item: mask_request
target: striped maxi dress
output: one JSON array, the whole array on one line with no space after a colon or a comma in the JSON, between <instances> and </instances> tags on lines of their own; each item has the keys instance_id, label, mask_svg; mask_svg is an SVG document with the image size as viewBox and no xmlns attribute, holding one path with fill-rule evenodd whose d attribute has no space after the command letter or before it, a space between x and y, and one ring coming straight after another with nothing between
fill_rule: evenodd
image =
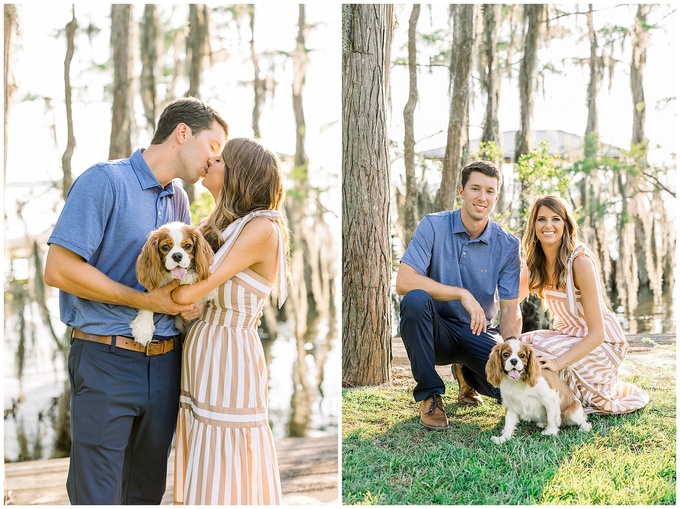
<instances>
[{"instance_id":1,"label":"striped maxi dress","mask_svg":"<svg viewBox=\"0 0 680 509\"><path fill-rule=\"evenodd\" d=\"M276 451L267 413L268 378L263 349L255 327L259 313L274 284L247 268L219 287L217 299L207 304L202 315L189 329L184 345L181 382L180 407L177 424L174 484L174 504L199 505L265 505L281 503L281 490ZM256 211L230 224L223 234L226 242L217 253L211 270L215 269L231 247L247 222L257 216L277 218L277 211ZM286 296L285 254L281 233L279 229L279 308Z\"/></svg>"},{"instance_id":2,"label":"striped maxi dress","mask_svg":"<svg viewBox=\"0 0 680 509\"><path fill-rule=\"evenodd\" d=\"M559 372L560 378L566 382L581 402L587 414L593 413L602 415L628 413L644 407L649 401L649 396L644 390L632 384L620 381L618 377L618 368L624 359L628 346L624 333L614 313L609 310L601 296L600 303L604 318L604 342L584 358ZM521 340L530 344L550 358L554 359L569 349L586 335L588 330L585 320L580 291L575 287L573 277L573 260L582 253L591 256L582 244L572 254L567 265L566 291L544 290L544 302L554 316L553 330L540 330L522 334Z\"/></svg>"}]
</instances>

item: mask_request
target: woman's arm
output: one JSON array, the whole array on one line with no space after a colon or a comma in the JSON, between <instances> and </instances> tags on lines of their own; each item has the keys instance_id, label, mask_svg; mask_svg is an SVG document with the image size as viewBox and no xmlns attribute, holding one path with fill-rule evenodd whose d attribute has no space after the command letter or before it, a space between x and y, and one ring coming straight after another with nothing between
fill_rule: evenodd
<instances>
[{"instance_id":1,"label":"woman's arm","mask_svg":"<svg viewBox=\"0 0 680 509\"><path fill-rule=\"evenodd\" d=\"M508 300L500 299L500 309L501 313L499 326L501 335L504 339L513 336L518 339L521 334L522 328L522 317L519 305L520 300L516 299Z\"/></svg>"},{"instance_id":2,"label":"woman's arm","mask_svg":"<svg viewBox=\"0 0 680 509\"><path fill-rule=\"evenodd\" d=\"M552 368L548 363L543 366L554 371L558 371L584 358L604 341L604 319L601 304L601 298L597 281L597 274L593 262L585 255L580 255L574 259L573 266L574 282L576 287L580 290L585 321L588 329L587 335L567 351L552 361Z\"/></svg>"},{"instance_id":3,"label":"woman's arm","mask_svg":"<svg viewBox=\"0 0 680 509\"><path fill-rule=\"evenodd\" d=\"M521 302L527 297L529 292L528 289L528 268L526 264L523 264L522 269L520 275L520 287L519 302Z\"/></svg>"},{"instance_id":4,"label":"woman's arm","mask_svg":"<svg viewBox=\"0 0 680 509\"><path fill-rule=\"evenodd\" d=\"M266 218L254 218L244 226L243 230L228 253L208 279L189 285L181 285L175 288L172 293L173 300L179 304L192 304L243 270L250 268L263 277L270 281L275 280L278 267L277 260L278 238L276 226L272 221Z\"/></svg>"}]
</instances>

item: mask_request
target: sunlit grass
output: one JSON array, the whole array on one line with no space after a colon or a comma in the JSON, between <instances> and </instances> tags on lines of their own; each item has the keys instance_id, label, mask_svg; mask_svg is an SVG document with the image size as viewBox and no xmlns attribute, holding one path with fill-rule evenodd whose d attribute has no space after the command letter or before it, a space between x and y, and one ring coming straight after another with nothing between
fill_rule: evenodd
<instances>
[{"instance_id":1,"label":"sunlit grass","mask_svg":"<svg viewBox=\"0 0 680 509\"><path fill-rule=\"evenodd\" d=\"M344 504L383 505L482 504L486 505L541 504L599 505L610 504L627 505L676 504L676 422L675 373L668 367L628 378L650 392L651 402L644 410L621 416L589 416L594 429L585 434L574 428L562 429L557 437L543 437L535 426L522 422L512 440L499 446L492 443L490 437L498 434L503 425L504 408L485 397L485 406L476 408L461 406L453 399L457 389L448 383L445 407L450 419L450 428L443 432L427 431L419 425L416 406L408 389L385 386L344 390L343 395L343 446L342 491Z\"/></svg>"}]
</instances>

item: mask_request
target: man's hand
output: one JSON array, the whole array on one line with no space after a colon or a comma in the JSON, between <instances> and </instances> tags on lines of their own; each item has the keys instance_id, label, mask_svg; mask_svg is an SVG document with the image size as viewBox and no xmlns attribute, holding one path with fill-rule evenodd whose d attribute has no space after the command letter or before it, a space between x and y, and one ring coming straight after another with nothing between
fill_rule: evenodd
<instances>
[{"instance_id":1,"label":"man's hand","mask_svg":"<svg viewBox=\"0 0 680 509\"><path fill-rule=\"evenodd\" d=\"M483 308L467 289L460 301L463 306L468 312L470 315L470 327L473 334L478 335L487 330L487 320Z\"/></svg>"},{"instance_id":2,"label":"man's hand","mask_svg":"<svg viewBox=\"0 0 680 509\"><path fill-rule=\"evenodd\" d=\"M172 298L171 291L179 285L179 280L174 279L165 286L146 293L147 305L144 309L148 309L157 313L161 313L165 314L174 315L192 311L195 305L194 304L182 305L176 303Z\"/></svg>"}]
</instances>

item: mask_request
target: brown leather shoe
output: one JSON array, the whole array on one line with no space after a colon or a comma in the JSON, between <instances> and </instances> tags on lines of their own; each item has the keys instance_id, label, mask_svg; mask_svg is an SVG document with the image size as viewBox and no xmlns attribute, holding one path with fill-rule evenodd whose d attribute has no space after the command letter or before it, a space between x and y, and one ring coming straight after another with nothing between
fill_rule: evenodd
<instances>
[{"instance_id":1,"label":"brown leather shoe","mask_svg":"<svg viewBox=\"0 0 680 509\"><path fill-rule=\"evenodd\" d=\"M461 365L459 364L452 364L451 370L454 377L458 383L459 389L458 402L475 406L482 406L484 403L479 393L466 382L462 374Z\"/></svg>"},{"instance_id":2,"label":"brown leather shoe","mask_svg":"<svg viewBox=\"0 0 680 509\"><path fill-rule=\"evenodd\" d=\"M442 396L438 394L428 398L420 402L420 422L426 429L438 431L448 429L448 419L443 408Z\"/></svg>"}]
</instances>

